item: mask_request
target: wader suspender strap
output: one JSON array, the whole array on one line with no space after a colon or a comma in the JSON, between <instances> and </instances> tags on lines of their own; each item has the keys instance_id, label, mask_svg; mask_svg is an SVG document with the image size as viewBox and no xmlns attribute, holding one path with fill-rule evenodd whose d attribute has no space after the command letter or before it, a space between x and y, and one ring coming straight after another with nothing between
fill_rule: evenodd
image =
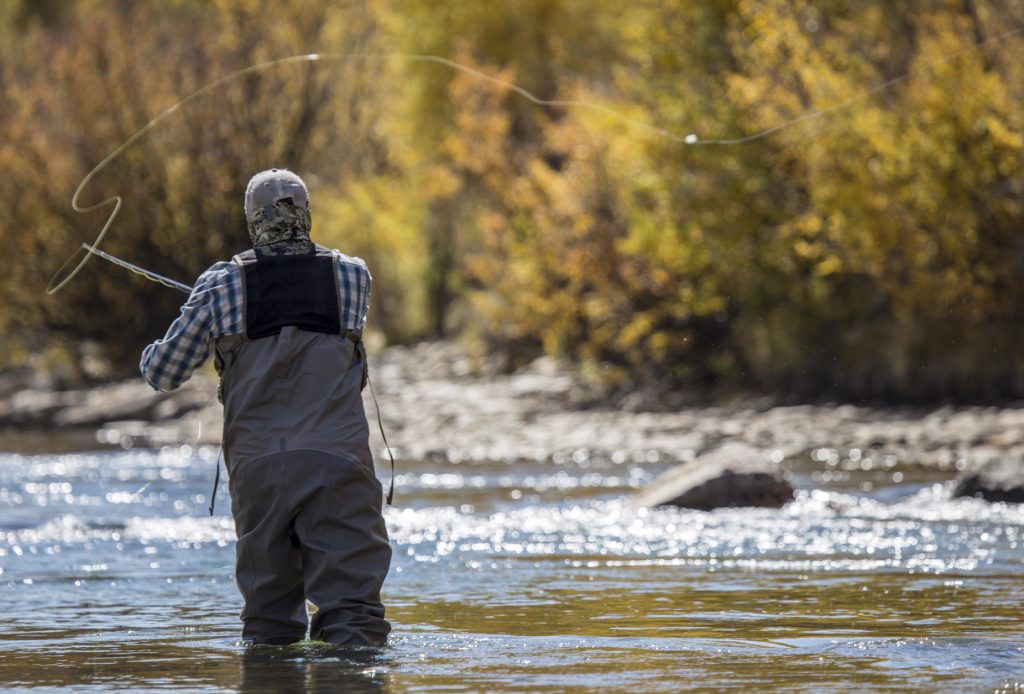
<instances>
[{"instance_id":1,"label":"wader suspender strap","mask_svg":"<svg viewBox=\"0 0 1024 694\"><path fill-rule=\"evenodd\" d=\"M395 479L395 461L390 447L387 441L382 422L379 404L377 400L373 389L372 382L369 377L369 371L367 365L367 383L370 389L378 421L378 426L390 460L391 470L389 489L386 498L387 505L393 505L393 499ZM363 354L364 362L366 358L364 350Z\"/></svg>"},{"instance_id":2,"label":"wader suspender strap","mask_svg":"<svg viewBox=\"0 0 1024 694\"><path fill-rule=\"evenodd\" d=\"M223 445L219 448L216 464L216 469L215 478L211 495L211 502L209 508L209 513L211 517L214 515L215 500L218 489L220 476L220 471L221 467L220 462L223 451Z\"/></svg>"}]
</instances>

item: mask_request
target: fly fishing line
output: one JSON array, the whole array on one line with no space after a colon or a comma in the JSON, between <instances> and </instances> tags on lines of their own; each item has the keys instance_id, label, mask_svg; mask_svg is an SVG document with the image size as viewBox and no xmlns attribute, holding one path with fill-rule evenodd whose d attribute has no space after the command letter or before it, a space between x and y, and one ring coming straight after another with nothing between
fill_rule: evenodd
<instances>
[{"instance_id":1,"label":"fly fishing line","mask_svg":"<svg viewBox=\"0 0 1024 694\"><path fill-rule=\"evenodd\" d=\"M189 94L159 114L119 145L85 175L72 195L71 206L76 212L85 213L112 206L110 213L94 240L75 251L54 274L46 289L47 295L54 295L74 279L98 250L122 207L123 198L116 194L97 203L83 206L80 202L81 194L95 176L141 138L188 104L204 95L241 78L285 65L320 62L341 62L359 60L402 60L415 63L431 63L441 65L484 82L503 87L538 106L571 109L584 109L603 114L633 127L687 146L730 146L746 144L762 139L778 131L830 115L962 55L1024 33L1024 27L1019 27L943 56L917 69L895 77L826 108L809 111L747 136L732 138L703 139L695 133L683 135L624 114L601 104L585 100L541 98L518 84L493 76L444 57L422 54L391 54L313 53L282 58L251 65L210 82Z\"/></svg>"}]
</instances>

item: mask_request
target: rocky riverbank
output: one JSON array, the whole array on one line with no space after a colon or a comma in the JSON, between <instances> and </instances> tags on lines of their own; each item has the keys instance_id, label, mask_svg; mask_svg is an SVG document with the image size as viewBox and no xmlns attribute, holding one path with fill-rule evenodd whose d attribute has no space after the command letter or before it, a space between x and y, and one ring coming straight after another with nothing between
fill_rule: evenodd
<instances>
[{"instance_id":1,"label":"rocky riverbank","mask_svg":"<svg viewBox=\"0 0 1024 694\"><path fill-rule=\"evenodd\" d=\"M686 462L727 442L745 443L777 462L804 456L862 466L925 466L955 473L994 460L1024 461L1024 409L982 407L919 409L820 405L780 406L764 401L684 408L668 412L627 411L594 404L596 389L560 362L546 357L511 375L502 375L455 344L436 343L388 348L371 358L372 378L389 442L401 457L446 460L593 459ZM97 445L144 446L220 442L221 416L214 379L208 374L198 375L187 386L172 394L155 393L139 379L83 390L61 391L41 387L22 375L12 379L0 382L0 447L10 449L13 438L26 431L94 431ZM373 422L374 405L368 389L364 394L369 416ZM374 425L372 438L377 449L384 447Z\"/></svg>"}]
</instances>

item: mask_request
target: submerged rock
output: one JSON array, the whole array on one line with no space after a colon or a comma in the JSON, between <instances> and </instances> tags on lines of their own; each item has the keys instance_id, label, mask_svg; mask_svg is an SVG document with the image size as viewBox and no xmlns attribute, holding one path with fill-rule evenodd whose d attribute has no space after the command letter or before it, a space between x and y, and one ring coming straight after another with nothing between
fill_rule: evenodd
<instances>
[{"instance_id":1,"label":"submerged rock","mask_svg":"<svg viewBox=\"0 0 1024 694\"><path fill-rule=\"evenodd\" d=\"M726 507L781 507L793 498L794 490L777 465L769 460L761 451L741 443L728 443L690 462L679 465L659 477L633 497L631 502L634 507L674 506L699 510L709 510Z\"/></svg>"},{"instance_id":2,"label":"submerged rock","mask_svg":"<svg viewBox=\"0 0 1024 694\"><path fill-rule=\"evenodd\" d=\"M997 459L991 459L974 468L967 470L957 478L953 493L953 497L977 497L993 502L1024 503L1024 457L1002 457Z\"/></svg>"}]
</instances>

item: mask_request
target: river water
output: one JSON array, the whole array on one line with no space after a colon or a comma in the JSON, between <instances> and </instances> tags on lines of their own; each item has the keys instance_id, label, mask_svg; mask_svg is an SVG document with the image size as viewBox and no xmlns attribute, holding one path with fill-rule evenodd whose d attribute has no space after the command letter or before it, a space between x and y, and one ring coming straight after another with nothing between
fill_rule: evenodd
<instances>
[{"instance_id":1,"label":"river water","mask_svg":"<svg viewBox=\"0 0 1024 694\"><path fill-rule=\"evenodd\" d=\"M176 448L39 455L0 454L0 687L12 691L605 691L660 692L686 688L709 689L1024 691L1024 506L949 499L948 475L866 462L855 452L820 451L806 460L785 460L799 489L797 500L781 510L632 510L623 499L666 468L653 454L594 460L583 450L556 462L401 462L395 506L386 511L395 557L384 595L394 631L388 647L379 651L336 653L310 642L286 648L247 649L238 641L240 599L233 582L234 534L226 488L222 483L214 518L207 513L216 449Z\"/></svg>"}]
</instances>

